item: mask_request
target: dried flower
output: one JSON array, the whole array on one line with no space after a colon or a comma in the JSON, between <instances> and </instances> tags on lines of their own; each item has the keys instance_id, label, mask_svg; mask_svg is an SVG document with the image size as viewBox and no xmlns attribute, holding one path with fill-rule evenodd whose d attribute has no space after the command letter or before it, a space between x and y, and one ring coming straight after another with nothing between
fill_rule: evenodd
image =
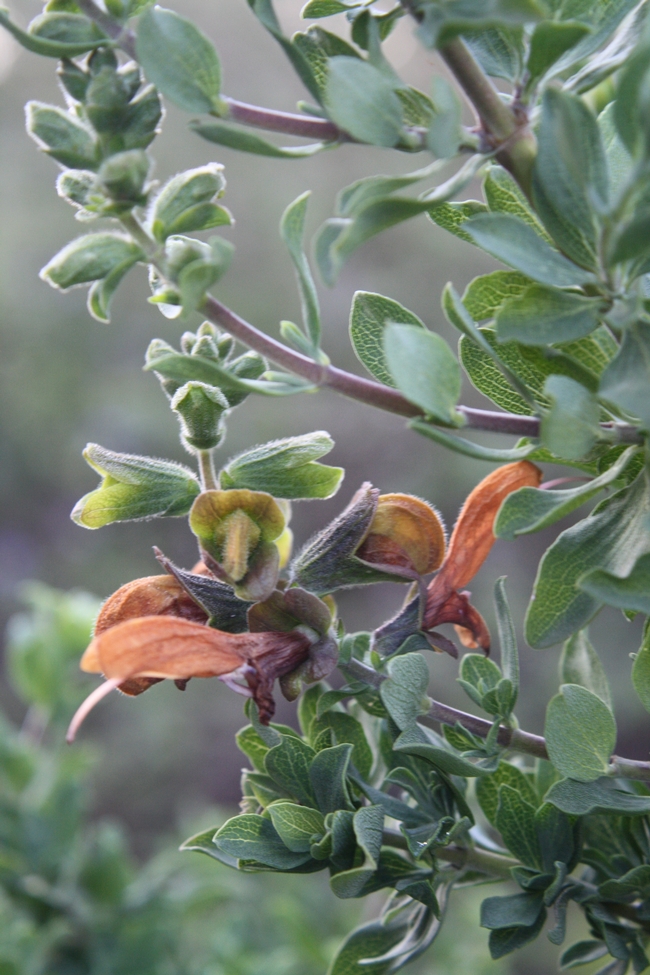
<instances>
[{"instance_id":1,"label":"dried flower","mask_svg":"<svg viewBox=\"0 0 650 975\"><path fill-rule=\"evenodd\" d=\"M185 619L160 616L147 616L126 620L95 636L82 658L80 666L86 672L103 673L107 680L82 705L72 720L68 734L68 741L73 740L79 726L97 701L107 693L127 681L144 679L186 681L191 678L219 677L232 688L253 697L260 711L260 720L267 724L274 711L272 688L275 679L293 671L308 657L311 641L305 633L297 631L230 634Z\"/></svg>"},{"instance_id":2,"label":"dried flower","mask_svg":"<svg viewBox=\"0 0 650 975\"><path fill-rule=\"evenodd\" d=\"M470 605L467 593L459 591L474 577L486 559L495 541L493 526L500 507L506 497L514 491L527 486L537 487L541 483L542 472L530 461L521 461L497 468L476 486L465 501L454 527L445 558L439 572L429 585L423 619L423 628L428 630L443 623L454 622L461 642L472 649L480 647L488 654L490 647L490 636L486 624L476 609Z\"/></svg>"}]
</instances>

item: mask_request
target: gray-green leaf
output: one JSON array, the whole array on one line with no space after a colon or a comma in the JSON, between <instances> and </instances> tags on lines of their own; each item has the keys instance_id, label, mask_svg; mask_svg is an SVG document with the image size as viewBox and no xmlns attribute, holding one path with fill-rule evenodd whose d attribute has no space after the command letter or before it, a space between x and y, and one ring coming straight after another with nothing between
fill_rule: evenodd
<instances>
[{"instance_id":1,"label":"gray-green leaf","mask_svg":"<svg viewBox=\"0 0 650 975\"><path fill-rule=\"evenodd\" d=\"M424 328L422 321L413 313L392 299L373 293L359 291L354 294L350 315L350 335L353 346L358 358L368 370L378 381L391 386L396 385L388 369L384 352L384 336L385 328L388 323L407 324Z\"/></svg>"},{"instance_id":2,"label":"gray-green leaf","mask_svg":"<svg viewBox=\"0 0 650 975\"><path fill-rule=\"evenodd\" d=\"M592 782L605 774L609 766L609 760L616 744L616 723L608 706L593 692L577 684L564 684L559 692L548 704L544 732L549 757L554 766L562 775L580 782Z\"/></svg>"},{"instance_id":3,"label":"gray-green leaf","mask_svg":"<svg viewBox=\"0 0 650 975\"><path fill-rule=\"evenodd\" d=\"M372 65L357 58L338 56L329 59L325 101L330 117L341 129L360 141L380 146L393 147L399 142L402 131L402 106L391 83L383 73Z\"/></svg>"},{"instance_id":4,"label":"gray-green leaf","mask_svg":"<svg viewBox=\"0 0 650 975\"><path fill-rule=\"evenodd\" d=\"M424 412L440 422L453 426L463 421L455 408L460 395L461 377L459 364L446 342L438 335L415 326L390 324L385 329L384 350L388 367L397 387L412 402L422 408Z\"/></svg>"},{"instance_id":5,"label":"gray-green leaf","mask_svg":"<svg viewBox=\"0 0 650 975\"><path fill-rule=\"evenodd\" d=\"M515 340L524 344L543 346L580 339L596 329L599 323L599 316L607 307L601 300L539 284L532 284L521 295L506 301L499 309L496 316L497 334L500 341Z\"/></svg>"},{"instance_id":6,"label":"gray-green leaf","mask_svg":"<svg viewBox=\"0 0 650 975\"><path fill-rule=\"evenodd\" d=\"M544 392L550 402L550 410L541 418L541 440L556 456L569 460L580 460L587 455L600 435L599 420L600 412L596 397L581 384L566 376L552 375L545 381Z\"/></svg>"},{"instance_id":7,"label":"gray-green leaf","mask_svg":"<svg viewBox=\"0 0 650 975\"><path fill-rule=\"evenodd\" d=\"M221 107L220 95L221 75L219 58L210 40L190 21L169 10L156 6L147 10L141 18L138 26L137 43L138 59L148 79L171 101L183 110L196 113L220 113Z\"/></svg>"},{"instance_id":8,"label":"gray-green leaf","mask_svg":"<svg viewBox=\"0 0 650 975\"><path fill-rule=\"evenodd\" d=\"M596 651L588 638L588 631L584 629L573 635L564 645L559 666L561 683L580 685L586 688L598 697L612 710L611 692L606 674Z\"/></svg>"}]
</instances>

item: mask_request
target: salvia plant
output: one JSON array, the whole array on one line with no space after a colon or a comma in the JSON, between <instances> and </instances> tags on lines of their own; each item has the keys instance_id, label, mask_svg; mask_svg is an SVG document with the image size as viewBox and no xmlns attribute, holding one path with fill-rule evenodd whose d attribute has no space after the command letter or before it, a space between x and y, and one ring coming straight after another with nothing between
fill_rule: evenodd
<instances>
[{"instance_id":1,"label":"salvia plant","mask_svg":"<svg viewBox=\"0 0 650 975\"><path fill-rule=\"evenodd\" d=\"M308 93L295 115L246 104L222 93L219 59L211 40L186 18L141 0L51 0L26 29L1 9L0 21L30 52L55 59L65 106L29 103L27 132L60 167L56 188L87 229L51 259L41 277L59 291L89 284L89 313L104 322L120 280L137 265L147 267L152 301L169 318L204 320L174 346L156 339L147 350L145 367L161 382L194 467L88 446L85 457L102 478L99 487L79 501L71 517L87 529L134 519L187 515L200 552L196 566L181 569L158 552L162 574L129 582L106 601L80 666L106 679L78 710L69 739L94 703L114 688L135 696L160 681L217 676L246 697L247 724L236 740L252 766L243 775L242 814L184 844L239 870L303 873L328 869L333 892L343 899L390 891L381 916L352 932L331 964L330 975L394 973L432 945L453 888L505 879L508 893L485 898L480 919L497 960L541 935L562 945L570 902L585 916L590 938L564 948L560 964L568 969L602 958L607 975L646 970L650 918L650 764L615 755L616 726L606 677L585 628L605 604L631 616L650 613L650 488L646 442L650 421L650 32L644 0L407 0L381 10L370 0L309 0L302 12L310 27L286 37L270 0L248 0L251 12L280 45ZM335 215L317 232L313 252L322 280L331 285L349 254L384 229L421 215L505 265L473 281L461 297L450 282L442 294L442 312L459 333L459 353L391 297L357 291L350 313L350 341L371 379L336 368L322 349L319 300L303 242L307 194L287 206L279 229L296 269L303 323L281 322L279 340L256 329L214 297L233 252L224 238L194 236L229 224L223 167L215 161L153 185L151 146L162 124L164 98L191 114L190 130L213 145L293 160L349 143L424 154L425 165L401 176L367 176L339 192ZM423 500L362 484L338 517L292 555L291 503L333 496L344 472L321 462L334 445L323 431L255 446L216 470L214 452L224 439L229 415L250 395L296 395L322 387L401 416L423 437L472 458L500 464L467 497L448 541L438 513ZM556 536L540 563L525 623L527 644L539 649L562 644L561 688L548 703L544 738L520 729L514 715L519 688L518 650L503 579L494 584L500 664L489 657L491 634L465 589L498 537L512 540L556 523L588 503L591 511ZM407 587L402 610L373 632L347 633L333 601L339 589L388 581ZM425 52L438 51L456 85L436 74L428 95L402 82L381 47L402 17L410 21ZM430 651L458 654L457 644L436 628L451 623L463 648L459 680L483 718L461 712L427 696ZM633 688L650 711L650 631L647 626L631 667ZM299 730L271 723L275 680L286 698L298 701ZM461 369L498 410L472 409L459 403ZM519 438L496 450L467 439L473 429ZM319 21L341 13L348 19L349 39L329 31ZM482 200L453 201L477 176L482 179ZM543 483L542 464L568 465L568 476ZM259 129L304 140L287 148L259 135ZM461 92L475 113L473 125L465 125Z\"/></svg>"}]
</instances>

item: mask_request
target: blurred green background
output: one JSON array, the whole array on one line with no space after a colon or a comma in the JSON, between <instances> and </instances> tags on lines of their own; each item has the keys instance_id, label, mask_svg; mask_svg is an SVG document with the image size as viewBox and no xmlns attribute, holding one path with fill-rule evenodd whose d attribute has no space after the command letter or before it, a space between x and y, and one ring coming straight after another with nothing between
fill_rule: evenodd
<instances>
[{"instance_id":1,"label":"blurred green background","mask_svg":"<svg viewBox=\"0 0 650 975\"><path fill-rule=\"evenodd\" d=\"M183 519L114 526L90 534L68 520L74 501L96 485L96 475L82 462L81 451L88 440L112 449L187 460L178 443L176 423L154 376L140 373L145 349L154 336L175 343L183 326L163 318L146 300L148 289L142 268L131 274L115 300L111 325L100 325L88 317L83 290L60 296L37 278L40 267L82 228L53 189L58 167L39 152L24 131L23 105L29 99L63 103L54 80L54 62L22 52L5 34L0 35L0 611L4 620L15 609L20 580L38 579L62 589L79 586L103 598L130 579L158 572L150 547L155 544L179 564L191 566L197 551ZM183 696L165 682L137 700L111 698L92 715L81 735L98 746L102 760L93 775L93 816L113 815L128 826L131 845L139 856L149 856L165 835L201 815L206 805L233 806L238 801L241 760L232 736L242 722L241 701L218 682L193 681ZM215 159L225 164L228 186L225 201L238 222L225 233L238 247L233 266L219 288L218 297L256 325L276 335L280 319L298 319L299 308L290 261L277 235L278 220L287 204L306 189L313 190L308 229L312 233L332 211L336 192L354 179L377 172L405 172L423 165L422 158L363 147L346 147L306 160L269 160L214 147L187 131L187 117L171 106L154 149L157 179ZM450 527L463 498L490 466L454 455L406 430L401 420L324 392L298 398L248 400L232 418L222 457L271 438L327 428L337 443L330 462L346 467L347 475L337 499L294 505L293 526L298 544L340 510L363 480L370 480L383 491L409 491L434 502ZM354 254L334 290L321 289L325 350L337 365L362 372L346 338L349 309L354 290L378 291L403 303L455 345L456 337L440 311L440 292L449 279L461 291L472 277L496 266L489 258L440 230L424 217L386 232ZM276 44L257 23L244 0L175 0L174 9L196 20L213 39L222 58L225 93L241 100L290 111L305 93ZM602 656L618 707L620 753L647 759L649 719L631 692L629 654L639 646L639 627L612 610L602 613L592 627L592 638ZM473 586L475 602L490 622L492 586L504 574L517 621L521 623L540 555L553 536L552 530L516 543L499 542ZM545 703L556 688L559 647L539 654L522 642L523 692L518 712L522 725L535 733L542 730ZM389 585L342 594L338 606L349 630L372 628L399 606L403 588ZM400 23L385 50L406 81L428 91L432 74L441 69L434 55L420 49L407 22ZM447 657L431 657L431 693L449 703L472 709L455 682L456 664ZM540 972L554 969L555 951L543 941L530 952L484 970ZM299 29L300 0L276 0L285 30ZM23 24L41 10L36 0L12 0L13 14ZM466 952L468 911L477 917L478 894L462 909L456 934ZM25 708L4 685L2 707L19 722ZM462 401L475 406L489 406L467 383ZM292 723L295 708L281 702L278 719ZM471 922L472 937L485 957L485 938ZM460 972L451 961L426 971ZM350 921L353 909L344 905L343 916ZM334 900L321 885L319 898Z\"/></svg>"}]
</instances>

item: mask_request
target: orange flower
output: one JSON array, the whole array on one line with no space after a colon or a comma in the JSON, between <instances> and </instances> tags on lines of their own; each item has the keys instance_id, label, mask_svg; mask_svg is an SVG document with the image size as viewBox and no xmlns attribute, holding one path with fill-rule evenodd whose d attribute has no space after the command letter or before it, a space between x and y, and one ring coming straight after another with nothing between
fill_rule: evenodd
<instances>
[{"instance_id":1,"label":"orange flower","mask_svg":"<svg viewBox=\"0 0 650 975\"><path fill-rule=\"evenodd\" d=\"M189 595L173 576L158 576L135 580L123 586L106 601L98 617L93 640L82 657L80 668L89 673L103 673L107 680L90 694L75 714L66 739L72 742L80 725L96 703L115 688L134 697L164 679L172 679L182 690L190 678L219 677L232 688L254 698L259 709L261 722L268 723L274 712L272 689L275 680L299 668L309 656L312 641L305 633L295 630L288 632L229 633L207 626L207 613Z\"/></svg>"},{"instance_id":2,"label":"orange flower","mask_svg":"<svg viewBox=\"0 0 650 975\"><path fill-rule=\"evenodd\" d=\"M491 473L476 486L464 503L453 530L446 556L439 572L429 585L423 619L423 628L429 630L443 623L454 623L461 642L472 649L480 647L488 654L490 647L490 636L486 624L476 609L470 605L467 593L459 591L474 577L486 559L495 540L493 526L501 504L510 493L526 486L538 487L543 473L530 461L520 461L499 468Z\"/></svg>"},{"instance_id":3,"label":"orange flower","mask_svg":"<svg viewBox=\"0 0 650 975\"><path fill-rule=\"evenodd\" d=\"M426 502L414 496L403 494L388 494L379 496L376 509L367 536L355 553L356 557L368 563L384 567L388 570L412 578L428 574L441 566L445 548L445 534L441 520L436 511Z\"/></svg>"}]
</instances>

